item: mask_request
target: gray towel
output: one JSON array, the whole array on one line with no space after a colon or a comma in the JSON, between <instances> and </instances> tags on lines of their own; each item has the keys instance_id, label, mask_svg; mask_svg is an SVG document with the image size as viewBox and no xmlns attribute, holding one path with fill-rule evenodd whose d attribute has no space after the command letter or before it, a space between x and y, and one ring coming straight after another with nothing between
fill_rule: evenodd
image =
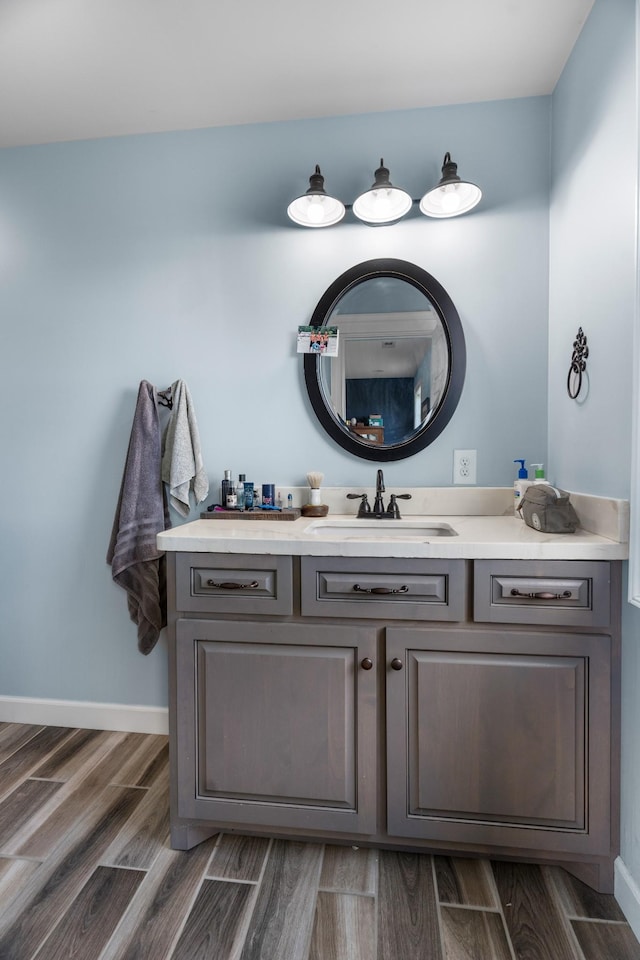
<instances>
[{"instance_id":1,"label":"gray towel","mask_svg":"<svg viewBox=\"0 0 640 960\"><path fill-rule=\"evenodd\" d=\"M156 535L170 525L161 474L161 435L155 389L148 381L142 381L140 385L117 507L106 561L111 565L113 580L127 591L129 615L138 628L138 648L144 654L148 654L155 645L161 629L166 625L166 577L164 554L156 547Z\"/></svg>"},{"instance_id":2,"label":"gray towel","mask_svg":"<svg viewBox=\"0 0 640 960\"><path fill-rule=\"evenodd\" d=\"M178 380L171 386L172 412L165 436L162 464L162 480L169 485L169 503L182 517L186 517L190 510L190 493L193 489L196 504L201 502L207 497L209 489L208 478L203 464L198 429L193 405L189 391L183 380Z\"/></svg>"}]
</instances>

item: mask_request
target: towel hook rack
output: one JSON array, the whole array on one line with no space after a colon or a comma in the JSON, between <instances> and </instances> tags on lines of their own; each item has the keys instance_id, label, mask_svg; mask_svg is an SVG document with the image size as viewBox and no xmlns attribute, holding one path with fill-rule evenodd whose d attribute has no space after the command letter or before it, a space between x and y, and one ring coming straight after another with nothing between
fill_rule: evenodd
<instances>
[{"instance_id":1,"label":"towel hook rack","mask_svg":"<svg viewBox=\"0 0 640 960\"><path fill-rule=\"evenodd\" d=\"M172 390L170 386L164 390L156 391L158 399L158 403L172 410L173 403L172 396Z\"/></svg>"}]
</instances>

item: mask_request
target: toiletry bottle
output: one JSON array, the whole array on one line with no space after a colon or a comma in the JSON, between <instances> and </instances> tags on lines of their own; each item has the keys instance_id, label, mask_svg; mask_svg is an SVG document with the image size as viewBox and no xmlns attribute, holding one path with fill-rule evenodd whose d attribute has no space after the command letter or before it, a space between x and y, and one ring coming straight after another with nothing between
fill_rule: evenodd
<instances>
[{"instance_id":1,"label":"toiletry bottle","mask_svg":"<svg viewBox=\"0 0 640 960\"><path fill-rule=\"evenodd\" d=\"M534 479L533 483L537 484L541 483L545 483L549 482L545 479L544 466L541 462L537 464L531 464L531 467L535 469Z\"/></svg>"},{"instance_id":2,"label":"toiletry bottle","mask_svg":"<svg viewBox=\"0 0 640 960\"><path fill-rule=\"evenodd\" d=\"M513 462L521 465L514 483L514 515L523 520L521 511L518 509L527 488L531 483L528 479L528 472L525 467L525 459L517 459Z\"/></svg>"},{"instance_id":3,"label":"toiletry bottle","mask_svg":"<svg viewBox=\"0 0 640 960\"><path fill-rule=\"evenodd\" d=\"M275 484L266 484L262 483L262 506L268 506L272 507L276 505L275 500L276 491Z\"/></svg>"},{"instance_id":4,"label":"toiletry bottle","mask_svg":"<svg viewBox=\"0 0 640 960\"><path fill-rule=\"evenodd\" d=\"M254 505L254 483L244 480L244 508L248 511L253 509Z\"/></svg>"},{"instance_id":5,"label":"toiletry bottle","mask_svg":"<svg viewBox=\"0 0 640 960\"><path fill-rule=\"evenodd\" d=\"M221 485L221 506L225 509L227 506L227 499L230 492L233 488L232 474L230 469L226 469L224 472L224 478Z\"/></svg>"},{"instance_id":6,"label":"toiletry bottle","mask_svg":"<svg viewBox=\"0 0 640 960\"><path fill-rule=\"evenodd\" d=\"M245 510L245 489L244 485L246 476L245 474L239 474L239 478L235 486L236 502L237 509L241 512Z\"/></svg>"},{"instance_id":7,"label":"toiletry bottle","mask_svg":"<svg viewBox=\"0 0 640 960\"><path fill-rule=\"evenodd\" d=\"M226 498L223 506L227 509L235 510L237 505L237 501L235 487L231 474L231 470L225 471L225 481L229 481L226 490Z\"/></svg>"}]
</instances>

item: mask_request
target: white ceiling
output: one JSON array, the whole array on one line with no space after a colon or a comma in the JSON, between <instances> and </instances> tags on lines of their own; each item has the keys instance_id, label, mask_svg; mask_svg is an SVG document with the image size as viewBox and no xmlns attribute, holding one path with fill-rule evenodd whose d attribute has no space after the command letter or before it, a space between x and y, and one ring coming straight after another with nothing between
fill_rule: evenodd
<instances>
[{"instance_id":1,"label":"white ceiling","mask_svg":"<svg viewBox=\"0 0 640 960\"><path fill-rule=\"evenodd\" d=\"M79 0L0 0L0 147L242 123L310 118L550 94L595 0L326 0L312 3L305 0Z\"/></svg>"}]
</instances>

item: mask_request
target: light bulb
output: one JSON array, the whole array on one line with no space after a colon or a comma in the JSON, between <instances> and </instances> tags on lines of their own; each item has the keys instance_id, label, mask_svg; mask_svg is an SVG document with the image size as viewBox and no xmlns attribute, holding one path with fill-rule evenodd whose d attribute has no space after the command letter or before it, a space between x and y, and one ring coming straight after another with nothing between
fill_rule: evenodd
<instances>
[{"instance_id":1,"label":"light bulb","mask_svg":"<svg viewBox=\"0 0 640 960\"><path fill-rule=\"evenodd\" d=\"M412 205L411 197L402 190L393 187L372 189L358 197L353 206L353 212L355 216L364 221L373 224L393 223L405 215L410 209Z\"/></svg>"},{"instance_id":2,"label":"light bulb","mask_svg":"<svg viewBox=\"0 0 640 960\"><path fill-rule=\"evenodd\" d=\"M457 216L471 210L479 201L482 195L480 190L476 185L463 181L454 183L444 184L435 188L424 196L420 203L420 211L427 216L444 218Z\"/></svg>"},{"instance_id":3,"label":"light bulb","mask_svg":"<svg viewBox=\"0 0 640 960\"><path fill-rule=\"evenodd\" d=\"M383 219L389 216L392 210L391 198L389 190L376 190L371 193L371 203L375 210L376 217Z\"/></svg>"},{"instance_id":4,"label":"light bulb","mask_svg":"<svg viewBox=\"0 0 640 960\"><path fill-rule=\"evenodd\" d=\"M442 189L441 205L442 211L451 214L453 214L458 211L461 205L461 201L457 184L449 184Z\"/></svg>"},{"instance_id":5,"label":"light bulb","mask_svg":"<svg viewBox=\"0 0 640 960\"><path fill-rule=\"evenodd\" d=\"M313 196L308 198L308 204L306 212L306 216L309 223L317 224L322 222L325 219L324 198L320 196Z\"/></svg>"},{"instance_id":6,"label":"light bulb","mask_svg":"<svg viewBox=\"0 0 640 960\"><path fill-rule=\"evenodd\" d=\"M292 220L302 226L319 228L336 224L344 217L345 211L344 205L339 201L325 194L307 194L298 198L289 205L287 212Z\"/></svg>"}]
</instances>

